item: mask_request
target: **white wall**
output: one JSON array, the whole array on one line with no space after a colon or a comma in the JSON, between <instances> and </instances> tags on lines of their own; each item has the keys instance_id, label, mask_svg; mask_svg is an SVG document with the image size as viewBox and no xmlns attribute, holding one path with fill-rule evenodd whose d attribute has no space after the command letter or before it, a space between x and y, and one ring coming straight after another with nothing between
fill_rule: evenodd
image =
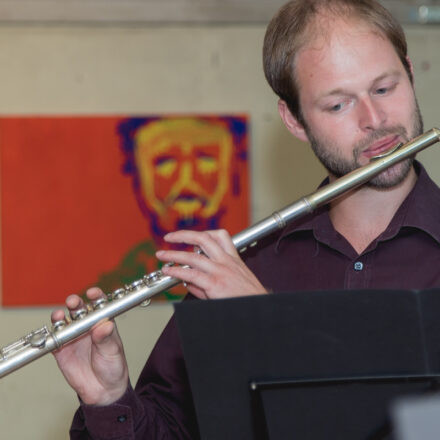
<instances>
[{"instance_id":1,"label":"white wall","mask_svg":"<svg viewBox=\"0 0 440 440\"><path fill-rule=\"evenodd\" d=\"M324 175L322 168L316 163L307 146L293 140L281 124L276 112L276 100L264 80L261 65L261 50L264 26L223 26L205 27L195 26L151 27L119 26L79 26L3 25L0 29L0 114L134 114L196 112L248 112L251 118L253 218L257 219L312 190ZM77 402L75 396L64 383L51 356L45 357L0 381L0 438L11 439L58 440L68 438L67 431ZM408 35L416 72L419 97L427 128L440 125L438 76L440 72L440 28L409 28ZM153 344L171 313L171 306L157 305L145 310L135 310L118 318L134 382ZM0 347L49 322L50 309L0 310ZM440 148L435 147L422 155L431 174L440 182Z\"/></svg>"}]
</instances>

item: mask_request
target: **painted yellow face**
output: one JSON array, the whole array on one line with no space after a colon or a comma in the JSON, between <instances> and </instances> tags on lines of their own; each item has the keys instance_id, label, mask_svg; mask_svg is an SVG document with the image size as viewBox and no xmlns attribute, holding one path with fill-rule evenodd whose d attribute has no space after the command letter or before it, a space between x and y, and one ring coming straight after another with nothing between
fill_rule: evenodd
<instances>
[{"instance_id":1,"label":"painted yellow face","mask_svg":"<svg viewBox=\"0 0 440 440\"><path fill-rule=\"evenodd\" d=\"M164 225L175 225L178 218L190 218L199 217L205 219L215 215L228 188L228 180L232 151L232 138L227 129L211 122L189 118L175 118L155 121L138 130L135 139L135 159L140 178L141 190L148 207L158 215Z\"/></svg>"}]
</instances>

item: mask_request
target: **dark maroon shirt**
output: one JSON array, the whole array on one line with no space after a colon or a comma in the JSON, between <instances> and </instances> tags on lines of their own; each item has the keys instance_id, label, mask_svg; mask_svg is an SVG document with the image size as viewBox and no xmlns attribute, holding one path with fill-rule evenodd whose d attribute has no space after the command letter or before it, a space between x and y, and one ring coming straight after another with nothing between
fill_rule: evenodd
<instances>
[{"instance_id":1,"label":"dark maroon shirt","mask_svg":"<svg viewBox=\"0 0 440 440\"><path fill-rule=\"evenodd\" d=\"M279 234L275 234L259 243L258 250L247 256L246 261L266 288L274 292L304 290L397 288L416 289L440 286L440 189L433 183L421 165L415 164L419 176L415 186L398 210L386 230L359 255L342 235L333 228L326 208L292 224ZM175 324L172 318L160 338L140 376L135 391L130 386L124 396L114 404L104 407L82 405L75 415L71 430L71 439L194 439L199 437L185 365Z\"/></svg>"}]
</instances>

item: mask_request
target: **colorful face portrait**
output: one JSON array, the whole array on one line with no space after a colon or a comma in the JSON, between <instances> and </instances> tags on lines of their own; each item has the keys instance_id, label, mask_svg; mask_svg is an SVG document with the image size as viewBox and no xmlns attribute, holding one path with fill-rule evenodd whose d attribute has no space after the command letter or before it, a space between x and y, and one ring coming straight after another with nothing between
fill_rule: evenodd
<instances>
[{"instance_id":1,"label":"colorful face portrait","mask_svg":"<svg viewBox=\"0 0 440 440\"><path fill-rule=\"evenodd\" d=\"M245 123L228 119L201 117L168 117L141 121L133 119L130 133L131 149L131 171L134 176L135 191L142 210L149 219L153 227L153 234L158 238L168 231L185 228L190 229L210 229L218 227L224 208L223 204L225 196L229 191L238 192L234 188L234 160L240 160L241 144L237 139L246 135Z\"/></svg>"},{"instance_id":2,"label":"colorful face portrait","mask_svg":"<svg viewBox=\"0 0 440 440\"><path fill-rule=\"evenodd\" d=\"M141 190L147 205L160 219L161 224L168 230L178 224L178 219L200 218L205 219L213 216L218 212L220 204L228 188L230 163L232 151L232 137L226 128L195 119L178 119L174 120L159 120L139 129L135 137L135 159L140 178Z\"/></svg>"},{"instance_id":3,"label":"colorful face portrait","mask_svg":"<svg viewBox=\"0 0 440 440\"><path fill-rule=\"evenodd\" d=\"M249 226L248 116L244 115L154 115L133 117L129 115L101 116L17 116L0 118L0 137L2 252L2 306L62 305L67 294L83 292L87 287L98 285L107 293L139 279L146 274L159 269L160 263L155 256L156 249L164 248L163 235L168 231L184 228L200 230L223 228L234 234ZM184 288L163 294L170 299L183 292ZM38 249L38 264L35 264L35 253L25 250ZM25 267L27 277L21 276Z\"/></svg>"}]
</instances>

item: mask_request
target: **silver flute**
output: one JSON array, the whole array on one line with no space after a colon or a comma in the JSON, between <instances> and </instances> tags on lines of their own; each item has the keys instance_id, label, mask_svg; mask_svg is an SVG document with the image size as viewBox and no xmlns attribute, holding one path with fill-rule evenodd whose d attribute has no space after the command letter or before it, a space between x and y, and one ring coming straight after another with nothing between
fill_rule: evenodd
<instances>
[{"instance_id":1,"label":"silver flute","mask_svg":"<svg viewBox=\"0 0 440 440\"><path fill-rule=\"evenodd\" d=\"M70 312L70 318L55 322L51 327L45 326L28 334L17 341L4 347L0 351L0 378L39 358L48 353L56 350L83 335L99 322L113 318L139 305L146 306L150 303L152 297L178 284L181 280L165 275L159 270L146 275L142 278L95 301L89 303L83 308ZM373 157L368 165L363 166L306 196L233 236L232 240L237 250L241 253L249 247L255 246L260 239L284 227L289 223L314 211L319 207L330 202L339 196L367 182L389 167L407 158L414 157L415 154L440 140L440 129L434 128L404 144L397 145L383 155Z\"/></svg>"}]
</instances>

